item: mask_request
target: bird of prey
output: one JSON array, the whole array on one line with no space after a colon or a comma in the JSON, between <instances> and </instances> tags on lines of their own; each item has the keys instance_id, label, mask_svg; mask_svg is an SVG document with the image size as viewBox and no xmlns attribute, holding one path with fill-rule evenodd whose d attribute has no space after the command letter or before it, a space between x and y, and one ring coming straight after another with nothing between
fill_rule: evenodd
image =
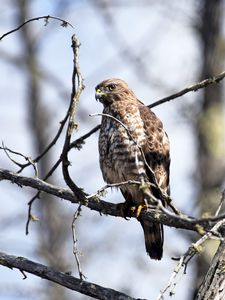
<instances>
[{"instance_id":1,"label":"bird of prey","mask_svg":"<svg viewBox=\"0 0 225 300\"><path fill-rule=\"evenodd\" d=\"M100 167L103 175L103 179L109 184L122 183L128 181L136 181L142 184L128 184L118 185L125 200L123 207L124 216L129 216L129 210L135 209L138 217L142 208L157 203L151 200L156 198L164 204L163 199L159 199L159 189L153 184L156 180L158 185L163 192L169 193L169 169L170 165L169 142L168 137L163 128L162 122L157 118L155 114L136 97L134 93L124 81L120 79L109 79L103 81L96 86L95 98L103 104L102 119L99 140ZM150 258L158 260L162 259L164 238L163 231L163 227L161 224L147 220L139 220L143 228L145 239L146 250Z\"/></svg>"}]
</instances>

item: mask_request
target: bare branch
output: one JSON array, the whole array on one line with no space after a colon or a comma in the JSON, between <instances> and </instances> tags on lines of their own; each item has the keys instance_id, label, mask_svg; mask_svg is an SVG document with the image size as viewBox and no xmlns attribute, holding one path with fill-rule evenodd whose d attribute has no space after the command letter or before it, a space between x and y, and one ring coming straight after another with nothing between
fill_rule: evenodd
<instances>
[{"instance_id":1,"label":"bare branch","mask_svg":"<svg viewBox=\"0 0 225 300\"><path fill-rule=\"evenodd\" d=\"M79 51L80 43L74 34L72 37L72 46L74 57L74 62L72 78L72 88L70 105L69 110L69 117L68 126L67 130L64 144L61 156L62 160L62 168L64 179L66 183L70 188L73 192L76 197L80 200L82 200L86 194L74 183L70 176L69 171L69 167L70 163L68 157L68 153L70 149L70 145L72 134L77 125L75 124L74 120L76 111L76 107L80 97L81 93L84 88L83 79L80 70L78 58L79 56Z\"/></svg>"},{"instance_id":2,"label":"bare branch","mask_svg":"<svg viewBox=\"0 0 225 300\"><path fill-rule=\"evenodd\" d=\"M87 138L99 129L100 125L98 125L86 134L77 139L70 144L70 150L76 147L79 151L81 149L82 145ZM68 117L68 112L66 116L64 119L61 123L61 125L55 137L49 145L34 161L36 161L42 158L53 145L54 145L61 133L65 123ZM28 216L26 224L26 235L29 234L29 225L32 214L31 213L32 205L35 200L40 197L41 191L38 191L32 198L28 203ZM48 172L43 179L45 181L51 176L60 164L62 161L62 155L56 162L53 166Z\"/></svg>"},{"instance_id":3,"label":"bare branch","mask_svg":"<svg viewBox=\"0 0 225 300\"><path fill-rule=\"evenodd\" d=\"M223 203L224 205L225 199L225 189L224 189L221 194L221 197L220 202L217 209L215 213L215 216L219 216L218 215L221 210Z\"/></svg>"},{"instance_id":4,"label":"bare branch","mask_svg":"<svg viewBox=\"0 0 225 300\"><path fill-rule=\"evenodd\" d=\"M25 232L27 236L29 233L29 227L30 221L34 219L32 213L32 205L37 198L39 198L40 194L40 191L34 195L28 203L27 222L26 220Z\"/></svg>"},{"instance_id":5,"label":"bare branch","mask_svg":"<svg viewBox=\"0 0 225 300\"><path fill-rule=\"evenodd\" d=\"M213 84L218 83L225 77L225 71L223 71L223 72L216 76L214 76L210 78L208 78L200 82L194 84L189 87L185 88L182 90L178 92L167 97L161 99L147 106L150 108L152 108L179 97L183 96L183 95L192 91L196 91L200 89L204 88L209 85Z\"/></svg>"},{"instance_id":6,"label":"bare branch","mask_svg":"<svg viewBox=\"0 0 225 300\"><path fill-rule=\"evenodd\" d=\"M224 270L225 252L225 241L221 242L213 259L210 265L209 269L203 280L195 298L193 299L198 300L221 300L225 299L225 274Z\"/></svg>"},{"instance_id":7,"label":"bare branch","mask_svg":"<svg viewBox=\"0 0 225 300\"><path fill-rule=\"evenodd\" d=\"M61 123L61 125L56 135L49 145L46 148L39 156L34 159L34 161L36 161L40 160L57 141L59 137L68 118L69 113L69 109L65 117ZM82 145L87 138L99 129L99 125L86 134L77 139L70 144L70 150L76 147L79 151L81 149ZM40 197L41 191L38 191L32 198L28 203L28 215L26 225L26 235L30 234L29 233L29 225L30 221L32 218L31 209L32 211L32 205L35 200ZM44 177L43 180L46 181L54 172L60 164L62 161L62 156L61 156L52 167ZM28 166L28 165L29 164L25 165Z\"/></svg>"},{"instance_id":8,"label":"bare branch","mask_svg":"<svg viewBox=\"0 0 225 300\"><path fill-rule=\"evenodd\" d=\"M41 20L39 19L44 19L45 23L45 25L47 25L49 21L49 19L53 19L58 20L62 22L61 26L63 27L67 27L68 25L73 28L74 28L72 24L65 20L60 18L48 15L46 16L44 16L32 18L26 21L20 25L16 28L4 34L0 37L0 41L1 40L7 36L21 29L22 27L31 22Z\"/></svg>"},{"instance_id":9,"label":"bare branch","mask_svg":"<svg viewBox=\"0 0 225 300\"><path fill-rule=\"evenodd\" d=\"M32 206L35 200L39 198L40 198L41 191L38 191L31 199L28 203L28 213L26 225L25 230L27 236L29 233L29 224L31 219L33 219L33 216L31 212L32 210ZM55 164L53 166L48 172L43 179L43 181L45 181L50 177L60 164L61 162L61 158L59 158Z\"/></svg>"},{"instance_id":10,"label":"bare branch","mask_svg":"<svg viewBox=\"0 0 225 300\"><path fill-rule=\"evenodd\" d=\"M67 121L69 116L69 110L68 110L66 115L62 121L60 122L60 126L56 134L52 140L48 145L37 157L33 159L33 162L36 163L47 154L50 149L55 145L58 140ZM22 170L32 164L29 161L26 165L25 163L18 172L18 173L22 172ZM57 168L53 168L55 169L50 173L52 174L55 170ZM61 162L61 158L60 160L59 164Z\"/></svg>"},{"instance_id":11,"label":"bare branch","mask_svg":"<svg viewBox=\"0 0 225 300\"><path fill-rule=\"evenodd\" d=\"M95 196L92 198L87 198L85 197L81 200L74 195L74 193L68 189L60 187L55 186L51 184L45 182L37 178L31 178L19 175L19 174L0 168L0 180L7 180L17 184L20 186L27 186L43 192L45 192L54 195L59 198L69 201L72 203L81 203L85 206L100 213L117 217L124 217L121 213L121 209L115 204L101 200L99 197ZM149 209L148 211L142 210L140 214L139 219L145 219L154 222L156 222L172 227L194 231L202 235L207 231L208 231L220 220L225 218L224 214L216 217L196 219L184 215L180 216L164 211L162 212L157 209ZM135 217L135 215L131 217Z\"/></svg>"},{"instance_id":12,"label":"bare branch","mask_svg":"<svg viewBox=\"0 0 225 300\"><path fill-rule=\"evenodd\" d=\"M32 165L34 169L35 173L35 176L38 177L38 170L36 165L34 161L31 157L26 156L23 154L19 152L12 150L5 146L3 142L2 143L2 147L0 147L0 150L4 150L5 153L9 159L9 160L22 169L27 166L30 165ZM9 155L9 153L16 154L14 155L20 156L24 158L24 160L28 161L28 163L24 164L18 162ZM20 172L19 170L18 172Z\"/></svg>"},{"instance_id":13,"label":"bare branch","mask_svg":"<svg viewBox=\"0 0 225 300\"><path fill-rule=\"evenodd\" d=\"M81 280L66 273L60 272L54 269L27 259L23 257L19 257L0 252L0 265L13 269L14 268L18 269L23 275L25 280L26 276L24 272L33 274L39 277L56 283L67 288L97 299L104 300L113 299L117 300L121 299L126 300L138 300L125 294L115 290L108 288L106 288L88 281Z\"/></svg>"},{"instance_id":14,"label":"bare branch","mask_svg":"<svg viewBox=\"0 0 225 300\"><path fill-rule=\"evenodd\" d=\"M84 143L84 141L94 133L100 129L100 125L98 125L96 126L87 133L82 136L74 141L70 144L70 149L75 148L77 148L79 151Z\"/></svg>"},{"instance_id":15,"label":"bare branch","mask_svg":"<svg viewBox=\"0 0 225 300\"><path fill-rule=\"evenodd\" d=\"M130 180L122 182L119 183L107 184L99 189L97 190L98 191L92 194L87 196L86 199L92 198L96 196L102 196L107 189L116 187L117 188L118 188L124 185L140 185L143 183L140 181L133 180ZM154 185L150 183L148 183L151 185Z\"/></svg>"},{"instance_id":16,"label":"bare branch","mask_svg":"<svg viewBox=\"0 0 225 300\"><path fill-rule=\"evenodd\" d=\"M80 203L75 213L74 214L72 223L72 227L73 245L73 253L77 264L79 276L81 280L87 279L85 275L83 273L81 267L80 261L79 259L80 253L78 249L77 244L78 240L76 234L76 226L75 224L77 220L80 215L81 211L81 205Z\"/></svg>"},{"instance_id":17,"label":"bare branch","mask_svg":"<svg viewBox=\"0 0 225 300\"><path fill-rule=\"evenodd\" d=\"M202 251L202 247L203 243L214 235L216 235L214 236L220 235L219 230L219 229L225 225L225 219L222 219L214 225L212 229L204 235L196 242L192 244L191 245L186 252L186 253L179 258L179 261L174 270L165 288L162 290L157 298L157 300L163 300L163 296L169 289L170 291L170 296L171 296L176 293L175 292L176 283L176 279L182 268L185 275L186 273L187 266L190 261L196 254L200 254ZM223 238L221 238L221 241L223 241Z\"/></svg>"}]
</instances>

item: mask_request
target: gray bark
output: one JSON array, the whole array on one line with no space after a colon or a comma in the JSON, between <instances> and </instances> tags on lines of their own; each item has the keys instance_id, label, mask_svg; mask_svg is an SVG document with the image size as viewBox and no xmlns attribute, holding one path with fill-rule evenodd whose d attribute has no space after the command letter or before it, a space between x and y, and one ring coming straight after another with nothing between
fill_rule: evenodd
<instances>
[{"instance_id":1,"label":"gray bark","mask_svg":"<svg viewBox=\"0 0 225 300\"><path fill-rule=\"evenodd\" d=\"M196 300L224 300L225 298L225 243L221 242L216 254L214 257L210 267L202 283L195 299Z\"/></svg>"}]
</instances>

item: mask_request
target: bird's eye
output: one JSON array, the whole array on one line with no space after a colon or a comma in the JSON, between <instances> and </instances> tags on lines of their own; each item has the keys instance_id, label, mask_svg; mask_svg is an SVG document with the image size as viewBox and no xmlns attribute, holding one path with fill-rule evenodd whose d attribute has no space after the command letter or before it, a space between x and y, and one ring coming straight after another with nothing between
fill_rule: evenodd
<instances>
[{"instance_id":1,"label":"bird's eye","mask_svg":"<svg viewBox=\"0 0 225 300\"><path fill-rule=\"evenodd\" d=\"M114 84L109 84L108 86L108 90L111 91L115 89L116 85Z\"/></svg>"}]
</instances>

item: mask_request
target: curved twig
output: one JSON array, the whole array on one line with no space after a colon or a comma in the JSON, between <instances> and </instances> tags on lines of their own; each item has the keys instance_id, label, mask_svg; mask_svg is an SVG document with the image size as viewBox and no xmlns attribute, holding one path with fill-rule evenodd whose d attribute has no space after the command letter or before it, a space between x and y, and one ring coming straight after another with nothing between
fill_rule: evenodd
<instances>
[{"instance_id":1,"label":"curved twig","mask_svg":"<svg viewBox=\"0 0 225 300\"><path fill-rule=\"evenodd\" d=\"M74 28L72 24L65 20L58 17L47 15L48 16L43 16L32 18L26 21L20 25L16 28L8 32L3 34L0 38L0 41L7 36L19 30L24 26L29 23L35 21L42 19L46 20L45 21L45 25L47 25L49 21L49 19L53 19L58 20L62 22L61 26L63 27L67 27L68 25L73 28Z\"/></svg>"}]
</instances>

